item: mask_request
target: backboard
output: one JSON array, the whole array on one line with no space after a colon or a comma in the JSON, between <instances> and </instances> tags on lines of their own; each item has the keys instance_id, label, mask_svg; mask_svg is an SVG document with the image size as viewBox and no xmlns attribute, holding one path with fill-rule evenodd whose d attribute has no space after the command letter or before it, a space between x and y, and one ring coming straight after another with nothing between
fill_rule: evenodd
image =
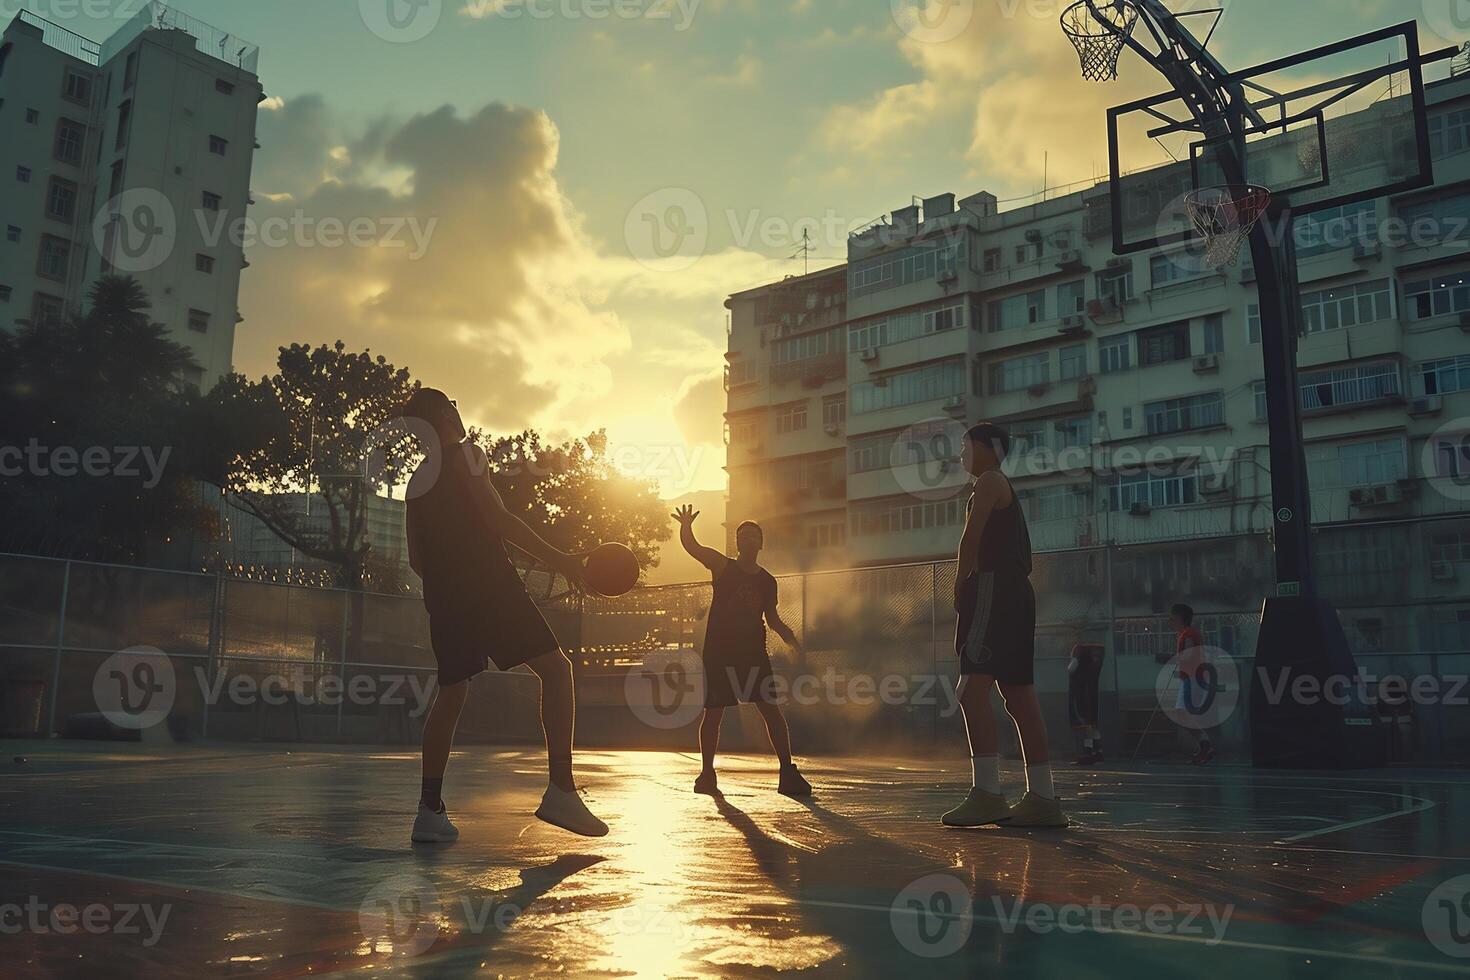
<instances>
[{"instance_id":1,"label":"backboard","mask_svg":"<svg viewBox=\"0 0 1470 980\"><path fill-rule=\"evenodd\" d=\"M1263 186L1298 214L1325 210L1433 184L1423 66L1454 54L1454 48L1425 55L1420 51L1417 25L1412 21L1225 75L1224 89L1234 92L1239 114L1232 131L1206 133L1178 92L1170 92L1109 109L1111 189L1108 215L1115 253L1127 255L1197 238L1184 206L1185 196L1195 189L1241 182ZM1235 159L1244 164L1236 179L1229 177Z\"/></svg>"}]
</instances>

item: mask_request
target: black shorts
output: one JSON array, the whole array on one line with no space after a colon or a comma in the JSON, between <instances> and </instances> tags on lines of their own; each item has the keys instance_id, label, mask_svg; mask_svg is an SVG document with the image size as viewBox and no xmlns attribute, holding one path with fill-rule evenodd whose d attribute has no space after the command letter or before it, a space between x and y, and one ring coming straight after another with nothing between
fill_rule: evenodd
<instances>
[{"instance_id":1,"label":"black shorts","mask_svg":"<svg viewBox=\"0 0 1470 980\"><path fill-rule=\"evenodd\" d=\"M1068 708L1070 725L1077 730L1099 726L1099 688L1104 656L1102 647L1074 650L1072 663L1069 667Z\"/></svg>"},{"instance_id":2,"label":"black shorts","mask_svg":"<svg viewBox=\"0 0 1470 980\"><path fill-rule=\"evenodd\" d=\"M1034 645L1036 610L1035 596L1028 579L1016 574L980 572L973 575L961 592L955 646L962 675L988 675L1005 684L1029 685L1034 683Z\"/></svg>"},{"instance_id":3,"label":"black shorts","mask_svg":"<svg viewBox=\"0 0 1470 980\"><path fill-rule=\"evenodd\" d=\"M490 661L500 670L509 670L558 650L561 645L517 576L513 581L485 590L482 602L477 605L464 602L446 604L429 610L431 644L438 667L438 682L441 687L465 681L486 670Z\"/></svg>"},{"instance_id":4,"label":"black shorts","mask_svg":"<svg viewBox=\"0 0 1470 980\"><path fill-rule=\"evenodd\" d=\"M779 700L776 682L769 656L764 650L757 655L731 656L706 654L704 662L705 676L705 708L730 707L743 702L762 702L776 704Z\"/></svg>"}]
</instances>

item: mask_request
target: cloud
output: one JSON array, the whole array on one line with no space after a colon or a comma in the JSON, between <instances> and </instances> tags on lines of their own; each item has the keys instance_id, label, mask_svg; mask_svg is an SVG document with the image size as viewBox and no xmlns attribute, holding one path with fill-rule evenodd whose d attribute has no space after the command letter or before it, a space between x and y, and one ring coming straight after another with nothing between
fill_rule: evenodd
<instances>
[{"instance_id":1,"label":"cloud","mask_svg":"<svg viewBox=\"0 0 1470 980\"><path fill-rule=\"evenodd\" d=\"M692 445L721 445L723 441L723 417L726 403L722 374L713 374L686 379L674 406L674 415L683 436Z\"/></svg>"}]
</instances>

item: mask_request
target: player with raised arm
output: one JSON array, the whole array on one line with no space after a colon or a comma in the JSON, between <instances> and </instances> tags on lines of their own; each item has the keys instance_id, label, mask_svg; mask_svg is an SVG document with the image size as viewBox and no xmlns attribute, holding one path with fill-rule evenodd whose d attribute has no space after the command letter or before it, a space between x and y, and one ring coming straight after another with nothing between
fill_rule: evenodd
<instances>
[{"instance_id":1,"label":"player with raised arm","mask_svg":"<svg viewBox=\"0 0 1470 980\"><path fill-rule=\"evenodd\" d=\"M776 686L765 638L767 625L797 653L802 649L793 631L782 621L777 610L778 585L774 577L756 562L763 543L763 531L752 521L743 522L736 530L737 557L733 559L698 542L692 528L699 514L686 504L671 515L680 525L680 542L688 553L713 573L713 597L710 609L703 657L706 680L705 709L698 732L703 765L694 785L695 792L719 795L714 762L724 710L742 702L753 702L763 718L772 747L780 762L778 792L791 796L808 796L812 789L792 760L788 725L777 702Z\"/></svg>"}]
</instances>

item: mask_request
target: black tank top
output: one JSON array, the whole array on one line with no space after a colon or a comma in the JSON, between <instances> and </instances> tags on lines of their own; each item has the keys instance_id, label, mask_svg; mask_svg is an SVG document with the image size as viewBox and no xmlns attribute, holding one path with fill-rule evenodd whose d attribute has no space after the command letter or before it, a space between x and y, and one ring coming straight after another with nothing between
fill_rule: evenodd
<instances>
[{"instance_id":1,"label":"black tank top","mask_svg":"<svg viewBox=\"0 0 1470 980\"><path fill-rule=\"evenodd\" d=\"M1029 531L1019 498L1012 486L1012 500L1006 507L994 509L989 516L979 544L976 568L978 572L1019 573L1023 577L1029 577L1032 570L1032 549ZM967 517L973 509L974 498L973 492L966 506Z\"/></svg>"},{"instance_id":2,"label":"black tank top","mask_svg":"<svg viewBox=\"0 0 1470 980\"><path fill-rule=\"evenodd\" d=\"M753 574L743 571L735 560L730 559L713 579L713 593L706 634L705 655L709 657L756 655L763 653L766 648L765 611L777 596L778 586L773 576L762 567Z\"/></svg>"},{"instance_id":3,"label":"black tank top","mask_svg":"<svg viewBox=\"0 0 1470 980\"><path fill-rule=\"evenodd\" d=\"M421 567L425 605L430 611L484 608L491 596L486 593L501 586L516 575L501 538L488 526L475 495L487 492L478 482L488 477L472 473L464 446L450 446L442 455L441 470L427 491L408 500L406 518L413 530Z\"/></svg>"}]
</instances>

